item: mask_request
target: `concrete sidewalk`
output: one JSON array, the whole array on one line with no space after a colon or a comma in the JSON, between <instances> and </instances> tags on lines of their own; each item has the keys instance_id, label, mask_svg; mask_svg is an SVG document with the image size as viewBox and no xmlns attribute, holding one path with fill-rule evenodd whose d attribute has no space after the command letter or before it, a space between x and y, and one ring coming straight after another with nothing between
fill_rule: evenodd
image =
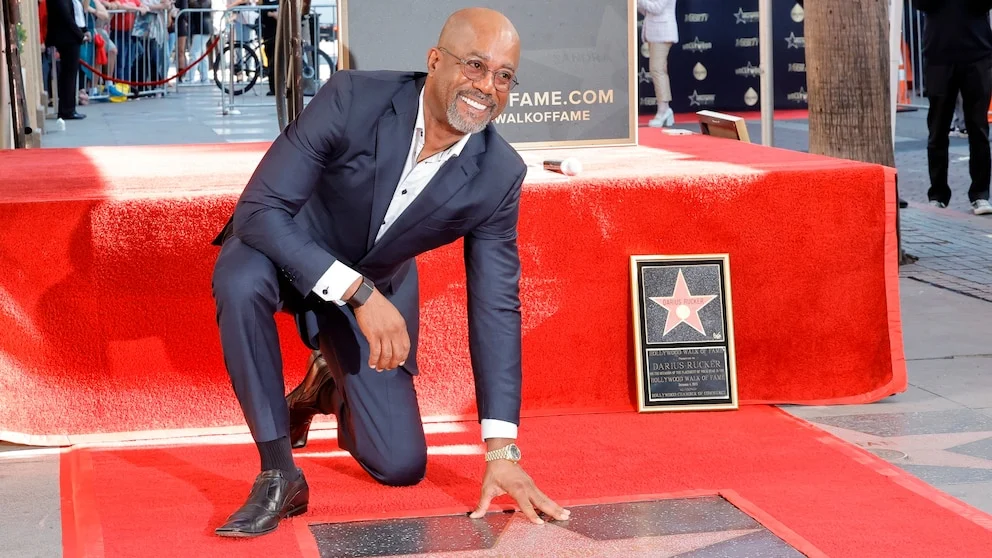
<instances>
[{"instance_id":1,"label":"concrete sidewalk","mask_svg":"<svg viewBox=\"0 0 992 558\"><path fill-rule=\"evenodd\" d=\"M896 156L902 197L914 203L901 212L904 248L920 260L901 269L901 305L910 384L908 391L872 405L832 407L787 407L789 411L877 454L929 483L992 514L992 355L987 336L992 322L992 219L970 216L967 212L967 140L951 139L951 179L956 194L948 210L936 210L926 205L926 110L898 114ZM256 141L270 141L278 133L272 99L251 94L239 99L240 114L221 115L218 89L209 87L184 89L177 95L118 104L95 104L79 108L90 118L67 123L67 130L44 135L43 145L50 147ZM60 556L58 455L0 445L0 520L0 557ZM809 132L805 120L776 122L776 146L806 151ZM749 123L751 138L761 137L759 123ZM816 211L815 198L796 210Z\"/></svg>"}]
</instances>

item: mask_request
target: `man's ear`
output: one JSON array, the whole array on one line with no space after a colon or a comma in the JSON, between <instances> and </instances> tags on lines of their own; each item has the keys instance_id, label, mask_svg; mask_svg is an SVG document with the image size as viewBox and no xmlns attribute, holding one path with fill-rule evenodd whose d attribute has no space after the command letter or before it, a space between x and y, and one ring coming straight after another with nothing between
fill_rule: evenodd
<instances>
[{"instance_id":1,"label":"man's ear","mask_svg":"<svg viewBox=\"0 0 992 558\"><path fill-rule=\"evenodd\" d=\"M427 59L427 72L430 76L435 72L437 65L440 60L440 52L436 48L432 48L428 50Z\"/></svg>"}]
</instances>

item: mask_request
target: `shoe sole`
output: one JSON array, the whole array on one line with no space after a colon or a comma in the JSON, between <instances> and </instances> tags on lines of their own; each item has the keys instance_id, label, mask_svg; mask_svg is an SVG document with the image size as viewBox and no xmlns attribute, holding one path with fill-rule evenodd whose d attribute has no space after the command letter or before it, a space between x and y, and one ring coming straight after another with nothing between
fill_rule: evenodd
<instances>
[{"instance_id":1,"label":"shoe sole","mask_svg":"<svg viewBox=\"0 0 992 558\"><path fill-rule=\"evenodd\" d=\"M215 530L215 534L219 536L231 538L252 538L268 534L276 530L279 526L278 522L274 528L258 532L236 531L229 531ZM294 517L305 513L308 509L308 504L302 504L304 505L292 508L285 513L280 520Z\"/></svg>"}]
</instances>

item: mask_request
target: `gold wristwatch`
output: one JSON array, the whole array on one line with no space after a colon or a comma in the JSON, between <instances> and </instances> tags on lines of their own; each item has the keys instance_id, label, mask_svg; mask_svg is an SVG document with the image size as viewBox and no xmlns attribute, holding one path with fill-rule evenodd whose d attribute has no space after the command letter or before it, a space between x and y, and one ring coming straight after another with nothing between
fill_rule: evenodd
<instances>
[{"instance_id":1,"label":"gold wristwatch","mask_svg":"<svg viewBox=\"0 0 992 558\"><path fill-rule=\"evenodd\" d=\"M485 458L487 462L503 459L516 463L521 459L521 451L515 443L511 443L502 448L490 451L485 454Z\"/></svg>"}]
</instances>

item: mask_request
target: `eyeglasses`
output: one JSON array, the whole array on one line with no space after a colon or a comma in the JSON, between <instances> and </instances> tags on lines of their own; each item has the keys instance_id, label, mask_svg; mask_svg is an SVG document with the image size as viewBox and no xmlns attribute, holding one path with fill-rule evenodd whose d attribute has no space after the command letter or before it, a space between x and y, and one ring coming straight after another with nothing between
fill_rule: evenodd
<instances>
[{"instance_id":1,"label":"eyeglasses","mask_svg":"<svg viewBox=\"0 0 992 558\"><path fill-rule=\"evenodd\" d=\"M443 47L436 47L441 51L457 59L463 74L466 78L474 82L484 79L489 73L493 73L493 81L495 89L502 92L507 92L519 84L513 72L506 69L499 69L494 71L490 71L486 63L479 59L475 58L470 58L464 59L452 53Z\"/></svg>"}]
</instances>

